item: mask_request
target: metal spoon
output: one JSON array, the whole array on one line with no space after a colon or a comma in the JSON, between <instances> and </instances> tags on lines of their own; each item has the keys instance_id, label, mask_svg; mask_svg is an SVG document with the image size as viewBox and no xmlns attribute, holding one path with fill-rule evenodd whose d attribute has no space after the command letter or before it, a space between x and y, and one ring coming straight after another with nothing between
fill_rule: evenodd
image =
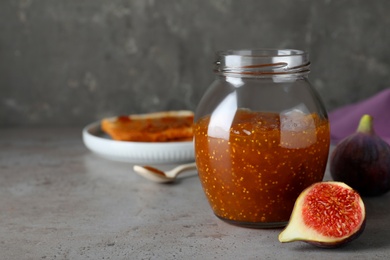
<instances>
[{"instance_id":1,"label":"metal spoon","mask_svg":"<svg viewBox=\"0 0 390 260\"><path fill-rule=\"evenodd\" d=\"M175 181L176 177L181 173L185 171L192 170L196 169L196 165L195 162L191 163L180 165L168 171L163 171L150 166L143 166L135 165L133 166L133 170L143 177L144 177L152 181L160 183L166 183Z\"/></svg>"}]
</instances>

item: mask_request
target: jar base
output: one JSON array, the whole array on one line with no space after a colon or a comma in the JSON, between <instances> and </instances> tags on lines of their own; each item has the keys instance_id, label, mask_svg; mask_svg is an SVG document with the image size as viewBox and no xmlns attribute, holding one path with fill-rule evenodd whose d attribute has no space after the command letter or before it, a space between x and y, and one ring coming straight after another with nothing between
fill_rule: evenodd
<instances>
[{"instance_id":1,"label":"jar base","mask_svg":"<svg viewBox=\"0 0 390 260\"><path fill-rule=\"evenodd\" d=\"M279 222L251 222L237 221L229 219L226 219L216 215L218 218L227 223L232 225L241 227L257 229L265 229L278 228L282 228L286 226L288 222L289 221Z\"/></svg>"}]
</instances>

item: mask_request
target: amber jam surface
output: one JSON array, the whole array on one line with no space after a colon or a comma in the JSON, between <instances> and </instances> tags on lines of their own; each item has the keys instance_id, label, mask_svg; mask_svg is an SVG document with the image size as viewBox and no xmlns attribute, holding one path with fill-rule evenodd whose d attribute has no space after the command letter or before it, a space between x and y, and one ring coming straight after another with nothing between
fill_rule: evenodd
<instances>
[{"instance_id":1,"label":"amber jam surface","mask_svg":"<svg viewBox=\"0 0 390 260\"><path fill-rule=\"evenodd\" d=\"M295 111L283 114L260 112L238 109L232 120L225 119L217 120L212 116L206 116L195 122L194 129L196 161L201 182L208 200L215 214L220 218L234 224L255 227L273 227L285 225L289 218L296 199L303 190L310 185L323 179L328 155L330 138L328 119L322 119L316 114L305 114Z\"/></svg>"}]
</instances>

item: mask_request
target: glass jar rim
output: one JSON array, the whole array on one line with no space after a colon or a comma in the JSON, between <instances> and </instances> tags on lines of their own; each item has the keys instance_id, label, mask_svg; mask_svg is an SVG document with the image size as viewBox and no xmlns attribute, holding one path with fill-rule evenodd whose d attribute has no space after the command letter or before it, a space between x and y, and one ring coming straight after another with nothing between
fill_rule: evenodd
<instances>
[{"instance_id":1,"label":"glass jar rim","mask_svg":"<svg viewBox=\"0 0 390 260\"><path fill-rule=\"evenodd\" d=\"M217 51L216 54L217 58L215 63L215 67L214 71L219 74L224 74L244 76L263 76L261 77L280 75L307 75L310 71L310 61L308 52L302 50L290 49L243 49L239 50L231 50Z\"/></svg>"},{"instance_id":2,"label":"glass jar rim","mask_svg":"<svg viewBox=\"0 0 390 260\"><path fill-rule=\"evenodd\" d=\"M220 56L233 56L237 55L237 56L258 57L270 57L279 56L277 57L286 56L294 56L298 55L301 56L309 53L303 50L293 49L238 49L236 50L221 50L216 53Z\"/></svg>"}]
</instances>

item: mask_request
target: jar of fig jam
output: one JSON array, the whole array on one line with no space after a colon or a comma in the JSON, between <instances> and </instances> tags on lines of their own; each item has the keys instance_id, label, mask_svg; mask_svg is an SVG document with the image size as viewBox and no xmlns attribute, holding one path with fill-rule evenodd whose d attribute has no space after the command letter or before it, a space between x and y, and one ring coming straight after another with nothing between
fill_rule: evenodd
<instances>
[{"instance_id":1,"label":"jar of fig jam","mask_svg":"<svg viewBox=\"0 0 390 260\"><path fill-rule=\"evenodd\" d=\"M256 228L282 227L288 222L296 197L308 186L323 179L328 156L330 139L329 125L326 111L320 98L309 82L308 77L310 63L308 53L298 50L283 50L266 49L262 50L235 50L218 52L215 67L216 78L201 100L195 113L194 132L196 163L204 192L216 216L229 223L241 226Z\"/></svg>"}]
</instances>

